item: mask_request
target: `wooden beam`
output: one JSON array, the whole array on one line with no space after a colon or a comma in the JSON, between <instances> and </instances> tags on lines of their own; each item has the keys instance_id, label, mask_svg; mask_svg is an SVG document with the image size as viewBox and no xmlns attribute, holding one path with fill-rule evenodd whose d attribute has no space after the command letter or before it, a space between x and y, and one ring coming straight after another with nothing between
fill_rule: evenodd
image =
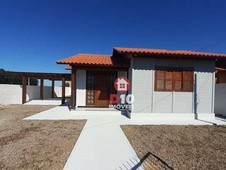
<instances>
[{"instance_id":1,"label":"wooden beam","mask_svg":"<svg viewBox=\"0 0 226 170\"><path fill-rule=\"evenodd\" d=\"M63 76L62 81L62 104L66 103L65 102L65 78Z\"/></svg>"},{"instance_id":2,"label":"wooden beam","mask_svg":"<svg viewBox=\"0 0 226 170\"><path fill-rule=\"evenodd\" d=\"M54 90L55 82L56 81L52 80L52 86L51 91L52 89L51 96L53 99L54 97Z\"/></svg>"},{"instance_id":3,"label":"wooden beam","mask_svg":"<svg viewBox=\"0 0 226 170\"><path fill-rule=\"evenodd\" d=\"M40 79L40 99L43 100L44 98L44 80L42 79Z\"/></svg>"},{"instance_id":4,"label":"wooden beam","mask_svg":"<svg viewBox=\"0 0 226 170\"><path fill-rule=\"evenodd\" d=\"M71 73L71 102L70 100L71 104L71 109L73 109L74 111L75 107L75 70L72 66Z\"/></svg>"},{"instance_id":5,"label":"wooden beam","mask_svg":"<svg viewBox=\"0 0 226 170\"><path fill-rule=\"evenodd\" d=\"M9 73L18 75L18 76L22 77L24 76L32 78L42 79L59 80L59 81L62 80L62 77L65 77L66 80L70 80L71 79L71 75L69 74L52 73L45 73L29 72L9 72Z\"/></svg>"},{"instance_id":6,"label":"wooden beam","mask_svg":"<svg viewBox=\"0 0 226 170\"><path fill-rule=\"evenodd\" d=\"M22 78L22 104L26 103L26 95L27 87L26 89L27 85L27 78L28 77L24 76Z\"/></svg>"}]
</instances>

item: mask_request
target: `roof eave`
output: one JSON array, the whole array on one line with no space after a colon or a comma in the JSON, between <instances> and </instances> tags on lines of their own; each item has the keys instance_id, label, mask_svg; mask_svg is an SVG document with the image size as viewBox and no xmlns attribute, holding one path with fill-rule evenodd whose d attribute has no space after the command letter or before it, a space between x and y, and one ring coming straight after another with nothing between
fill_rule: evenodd
<instances>
[{"instance_id":1,"label":"roof eave","mask_svg":"<svg viewBox=\"0 0 226 170\"><path fill-rule=\"evenodd\" d=\"M134 51L124 50L119 47L116 47L112 50L122 55L123 54L129 54L145 56L181 56L189 58L198 58L203 59L207 58L212 59L225 59L226 61L226 55L222 54L206 53L199 52L195 52L187 53L188 51L183 52L182 50L180 54L180 51L174 51L170 52L166 50L161 52L157 51L156 52L144 51ZM157 50L159 50L158 48Z\"/></svg>"},{"instance_id":2,"label":"roof eave","mask_svg":"<svg viewBox=\"0 0 226 170\"><path fill-rule=\"evenodd\" d=\"M103 65L99 64L88 64L80 63L82 64L73 63L71 64L70 65L70 66L81 67L85 67L83 66L88 67L96 67L100 68L98 67L111 68L120 68L127 69L131 66L127 65L113 65L101 64Z\"/></svg>"},{"instance_id":3,"label":"roof eave","mask_svg":"<svg viewBox=\"0 0 226 170\"><path fill-rule=\"evenodd\" d=\"M132 54L134 58L137 54L137 56L150 57L155 57L160 56L164 58L164 57L168 56L178 58L185 58L189 59L187 58L198 59L225 59L226 61L226 56L218 56L202 55L193 55L187 54L189 55L177 54L161 53L162 54L156 53L147 53L131 52L122 52L119 54ZM181 57L178 57L179 56Z\"/></svg>"}]
</instances>

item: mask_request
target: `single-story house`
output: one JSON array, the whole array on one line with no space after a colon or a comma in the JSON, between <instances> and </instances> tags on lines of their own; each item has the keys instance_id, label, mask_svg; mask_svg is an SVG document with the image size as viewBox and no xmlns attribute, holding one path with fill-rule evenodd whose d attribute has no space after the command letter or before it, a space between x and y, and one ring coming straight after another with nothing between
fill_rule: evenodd
<instances>
[{"instance_id":1,"label":"single-story house","mask_svg":"<svg viewBox=\"0 0 226 170\"><path fill-rule=\"evenodd\" d=\"M215 75L215 62L225 62L226 55L200 52L184 51L179 50L175 51L155 49L129 48L113 48L113 55L83 54L78 54L74 56L57 61L58 64L67 64L71 70L71 109L75 109L81 107L108 107L112 104L110 94L127 95L132 95L133 99L130 105L131 107L127 109L130 117L149 116L163 116L200 117L214 117ZM114 83L118 77L126 77L130 83L130 87L128 92L117 92L114 87ZM128 102L120 96L119 104L128 104Z\"/></svg>"}]
</instances>

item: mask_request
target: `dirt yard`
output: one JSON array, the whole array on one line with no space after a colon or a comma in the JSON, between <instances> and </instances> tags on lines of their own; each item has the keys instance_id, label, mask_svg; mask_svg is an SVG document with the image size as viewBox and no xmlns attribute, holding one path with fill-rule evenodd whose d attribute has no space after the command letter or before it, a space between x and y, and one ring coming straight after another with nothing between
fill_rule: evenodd
<instances>
[{"instance_id":1,"label":"dirt yard","mask_svg":"<svg viewBox=\"0 0 226 170\"><path fill-rule=\"evenodd\" d=\"M11 106L0 107L0 169L45 169L52 170L50 169L58 170L56 169L62 170L69 156L71 151L81 132L85 123L85 120L77 121L73 121L69 120L65 121L41 121L21 120L30 115L52 108L54 106L43 106L9 105Z\"/></svg>"},{"instance_id":2,"label":"dirt yard","mask_svg":"<svg viewBox=\"0 0 226 170\"><path fill-rule=\"evenodd\" d=\"M165 125L153 126L148 125L142 126L135 126L130 125L126 126L121 126L123 130L131 144L146 169L152 169L156 170L161 169L186 169L209 170L226 169L226 126L163 126Z\"/></svg>"}]
</instances>

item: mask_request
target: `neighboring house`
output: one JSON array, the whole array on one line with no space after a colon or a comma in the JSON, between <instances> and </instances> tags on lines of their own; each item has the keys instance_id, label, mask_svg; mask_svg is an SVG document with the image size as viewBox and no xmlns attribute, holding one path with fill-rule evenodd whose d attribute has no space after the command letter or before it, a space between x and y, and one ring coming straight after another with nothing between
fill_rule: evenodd
<instances>
[{"instance_id":1,"label":"neighboring house","mask_svg":"<svg viewBox=\"0 0 226 170\"><path fill-rule=\"evenodd\" d=\"M108 107L110 103L110 99L109 95L116 92L114 88L114 82L117 77L127 77L130 82L130 88L128 93L133 95L135 99L132 105L132 108L129 113L130 117L149 116L171 116L193 117L198 115L199 118L206 117L214 117L214 111L215 77L215 60L226 62L226 55L187 51L177 51L133 48L113 48L113 55L80 54L64 59L57 61L58 64L66 64L70 65L72 74L71 87L72 92L71 101L71 108L84 107Z\"/></svg>"}]
</instances>

